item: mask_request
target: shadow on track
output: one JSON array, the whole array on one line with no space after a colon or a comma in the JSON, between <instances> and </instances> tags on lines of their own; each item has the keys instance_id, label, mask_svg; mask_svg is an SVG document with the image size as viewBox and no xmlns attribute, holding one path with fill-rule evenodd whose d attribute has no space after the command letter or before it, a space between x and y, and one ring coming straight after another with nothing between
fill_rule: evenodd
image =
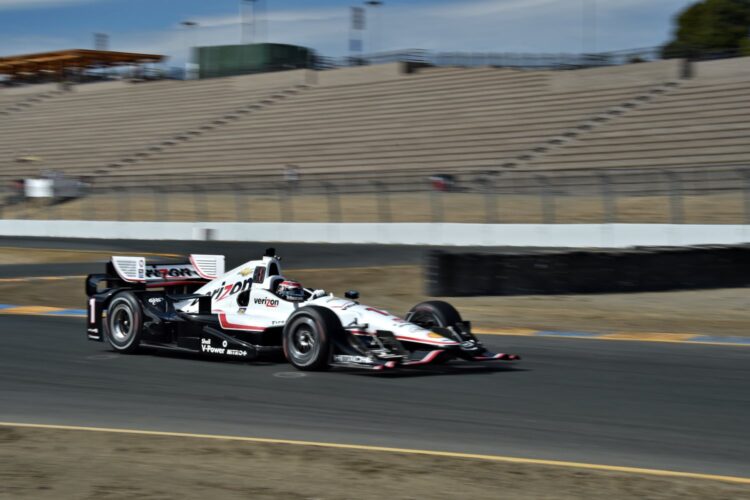
<instances>
[{"instance_id":1,"label":"shadow on track","mask_svg":"<svg viewBox=\"0 0 750 500\"><path fill-rule=\"evenodd\" d=\"M441 364L429 366L413 367L404 367L388 371L371 371L353 368L335 368L321 373L333 373L345 375L387 378L408 378L438 376L450 376L523 372L531 370L509 365L500 365L489 362L483 364L458 361L454 364ZM126 356L153 356L157 358L162 357L227 365L246 365L250 367L261 366L273 366L295 368L282 357L268 357L252 360L229 360L218 357L214 358L198 353L175 351L151 347L141 347L137 352ZM112 356L125 356L114 351L104 349L94 356L101 358Z\"/></svg>"}]
</instances>

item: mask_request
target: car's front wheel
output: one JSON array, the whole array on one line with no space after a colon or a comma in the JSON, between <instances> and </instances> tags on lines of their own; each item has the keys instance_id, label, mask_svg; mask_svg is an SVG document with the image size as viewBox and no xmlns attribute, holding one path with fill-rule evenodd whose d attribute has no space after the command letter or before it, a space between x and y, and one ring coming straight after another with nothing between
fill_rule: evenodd
<instances>
[{"instance_id":1,"label":"car's front wheel","mask_svg":"<svg viewBox=\"0 0 750 500\"><path fill-rule=\"evenodd\" d=\"M333 312L326 309L314 306L302 307L291 316L284 327L283 336L283 348L286 359L298 369L307 371L324 370L329 368L332 346L330 337L342 328L337 316Z\"/></svg>"},{"instance_id":2,"label":"car's front wheel","mask_svg":"<svg viewBox=\"0 0 750 500\"><path fill-rule=\"evenodd\" d=\"M136 351L139 345L143 326L143 315L142 308L136 296L131 292L120 292L111 300L107 309L107 315L104 323L105 335L112 348L118 352L129 353Z\"/></svg>"},{"instance_id":3,"label":"car's front wheel","mask_svg":"<svg viewBox=\"0 0 750 500\"><path fill-rule=\"evenodd\" d=\"M460 314L451 304L443 301L425 301L412 307L405 318L408 321L428 329L435 327L446 328L453 326L462 321Z\"/></svg>"}]
</instances>

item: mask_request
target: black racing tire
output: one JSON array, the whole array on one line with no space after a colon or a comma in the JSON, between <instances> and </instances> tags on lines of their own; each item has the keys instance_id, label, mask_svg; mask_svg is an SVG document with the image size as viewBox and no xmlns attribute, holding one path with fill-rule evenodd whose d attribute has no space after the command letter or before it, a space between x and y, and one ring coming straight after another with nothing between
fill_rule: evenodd
<instances>
[{"instance_id":1,"label":"black racing tire","mask_svg":"<svg viewBox=\"0 0 750 500\"><path fill-rule=\"evenodd\" d=\"M109 303L106 317L103 323L105 336L113 350L123 353L133 353L138 349L143 329L143 311L140 303L134 293L127 291L119 293L112 298Z\"/></svg>"},{"instance_id":2,"label":"black racing tire","mask_svg":"<svg viewBox=\"0 0 750 500\"><path fill-rule=\"evenodd\" d=\"M462 321L460 314L451 304L443 301L426 301L418 304L411 308L407 314L405 319L410 322L414 323L425 328L437 327L446 328Z\"/></svg>"},{"instance_id":3,"label":"black racing tire","mask_svg":"<svg viewBox=\"0 0 750 500\"><path fill-rule=\"evenodd\" d=\"M289 317L283 331L283 349L285 357L295 368L305 371L320 371L329 369L332 351L332 338L342 330L342 326L336 314L329 310L318 306L307 306L299 309Z\"/></svg>"}]
</instances>

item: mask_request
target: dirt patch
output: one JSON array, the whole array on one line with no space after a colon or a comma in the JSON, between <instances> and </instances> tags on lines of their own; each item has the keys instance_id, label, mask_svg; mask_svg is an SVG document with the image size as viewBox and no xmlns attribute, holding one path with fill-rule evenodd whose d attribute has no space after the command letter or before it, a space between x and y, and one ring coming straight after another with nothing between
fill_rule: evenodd
<instances>
[{"instance_id":1,"label":"dirt patch","mask_svg":"<svg viewBox=\"0 0 750 500\"><path fill-rule=\"evenodd\" d=\"M750 314L747 308L747 288L649 293L451 298L443 298L452 303L478 328L529 328L534 329L597 332L691 333L736 336L750 336L747 326L750 321ZM287 270L286 275L302 282L306 286L315 286L342 296L347 289L360 290L362 302L387 309L402 316L413 305L421 301L432 299L424 294L422 271L419 266L388 266L373 268L362 268ZM86 301L82 277L48 282L0 282L0 303L54 306L83 309Z\"/></svg>"},{"instance_id":2,"label":"dirt patch","mask_svg":"<svg viewBox=\"0 0 750 500\"><path fill-rule=\"evenodd\" d=\"M750 499L750 487L718 481L663 477L548 466L500 463L480 460L425 456L397 453L331 449L315 447L193 438L133 435L102 432L14 428L19 439L12 442L0 441L0 499L191 499L195 498L320 500L369 499L486 499L509 498L519 499L638 498L661 499Z\"/></svg>"}]
</instances>

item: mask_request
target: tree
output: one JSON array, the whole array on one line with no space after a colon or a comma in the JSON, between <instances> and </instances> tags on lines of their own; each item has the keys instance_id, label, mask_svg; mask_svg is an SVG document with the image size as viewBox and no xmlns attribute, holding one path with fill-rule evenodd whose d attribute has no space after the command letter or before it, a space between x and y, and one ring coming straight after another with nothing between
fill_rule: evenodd
<instances>
[{"instance_id":1,"label":"tree","mask_svg":"<svg viewBox=\"0 0 750 500\"><path fill-rule=\"evenodd\" d=\"M750 0L701 0L679 13L676 18L676 28L673 40L666 44L662 49L662 56L666 58L675 57L694 57L707 51L734 50L750 50Z\"/></svg>"}]
</instances>

